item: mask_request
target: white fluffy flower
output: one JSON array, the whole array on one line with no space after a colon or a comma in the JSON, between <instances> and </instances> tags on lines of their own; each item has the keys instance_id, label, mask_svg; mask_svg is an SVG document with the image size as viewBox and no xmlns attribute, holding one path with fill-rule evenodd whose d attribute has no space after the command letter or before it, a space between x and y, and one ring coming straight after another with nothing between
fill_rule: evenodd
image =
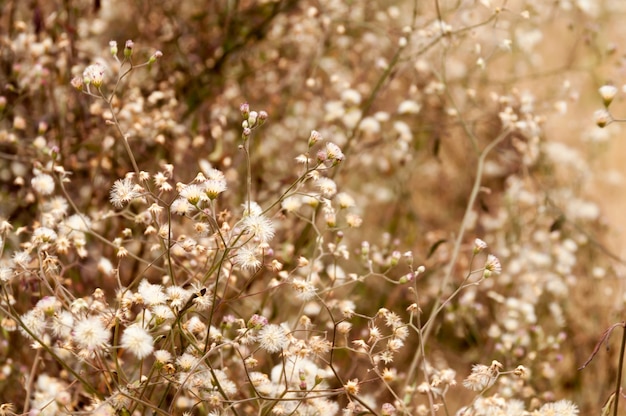
<instances>
[{"instance_id":1,"label":"white fluffy flower","mask_svg":"<svg viewBox=\"0 0 626 416\"><path fill-rule=\"evenodd\" d=\"M152 336L148 332L148 331L137 324L135 324L126 328L121 339L121 346L129 351L139 359L142 359L150 355L154 349L154 341Z\"/></svg>"}]
</instances>

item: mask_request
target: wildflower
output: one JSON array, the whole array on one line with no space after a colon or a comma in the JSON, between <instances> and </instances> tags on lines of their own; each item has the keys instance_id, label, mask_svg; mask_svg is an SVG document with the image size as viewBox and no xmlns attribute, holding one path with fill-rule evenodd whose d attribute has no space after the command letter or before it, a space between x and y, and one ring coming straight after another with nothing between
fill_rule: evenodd
<instances>
[{"instance_id":1,"label":"wildflower","mask_svg":"<svg viewBox=\"0 0 626 416\"><path fill-rule=\"evenodd\" d=\"M336 195L336 199L338 204L341 209L345 209L353 207L355 205L355 201L353 197L348 194L344 192L342 192Z\"/></svg>"},{"instance_id":2,"label":"wildflower","mask_svg":"<svg viewBox=\"0 0 626 416\"><path fill-rule=\"evenodd\" d=\"M251 328L260 329L265 326L268 325L268 319L264 317L257 314L253 314L251 318L249 320L246 327Z\"/></svg>"},{"instance_id":3,"label":"wildflower","mask_svg":"<svg viewBox=\"0 0 626 416\"><path fill-rule=\"evenodd\" d=\"M358 383L358 379L353 379L355 380L349 380L343 387L347 394L352 395L357 395L360 389L360 387Z\"/></svg>"},{"instance_id":4,"label":"wildflower","mask_svg":"<svg viewBox=\"0 0 626 416\"><path fill-rule=\"evenodd\" d=\"M302 201L300 197L296 196L289 196L284 199L281 203L281 208L285 211L289 213L292 213L298 210L302 205Z\"/></svg>"},{"instance_id":5,"label":"wildflower","mask_svg":"<svg viewBox=\"0 0 626 416\"><path fill-rule=\"evenodd\" d=\"M171 206L171 212L176 214L179 215L185 215L191 211L193 207L187 200L182 198L177 198L179 199L174 200Z\"/></svg>"},{"instance_id":6,"label":"wildflower","mask_svg":"<svg viewBox=\"0 0 626 416\"><path fill-rule=\"evenodd\" d=\"M250 112L250 108L248 103L242 103L240 106L240 111L244 120L247 120L249 116Z\"/></svg>"},{"instance_id":7,"label":"wildflower","mask_svg":"<svg viewBox=\"0 0 626 416\"><path fill-rule=\"evenodd\" d=\"M382 415L385 416L391 416L395 414L396 412L396 408L390 403L384 403L382 406Z\"/></svg>"},{"instance_id":8,"label":"wildflower","mask_svg":"<svg viewBox=\"0 0 626 416\"><path fill-rule=\"evenodd\" d=\"M292 283L292 287L296 290L298 298L304 301L307 301L311 299L315 296L316 290L315 286L311 282L300 279L294 279Z\"/></svg>"},{"instance_id":9,"label":"wildflower","mask_svg":"<svg viewBox=\"0 0 626 416\"><path fill-rule=\"evenodd\" d=\"M74 341L79 347L84 348L90 351L93 351L99 348L104 348L108 346L111 334L110 332L97 317L89 317L79 320L74 327L73 336Z\"/></svg>"},{"instance_id":10,"label":"wildflower","mask_svg":"<svg viewBox=\"0 0 626 416\"><path fill-rule=\"evenodd\" d=\"M602 110L597 110L594 114L594 116L595 122L598 127L603 128L607 125L612 122L613 119L610 113L605 109L600 109Z\"/></svg>"},{"instance_id":11,"label":"wildflower","mask_svg":"<svg viewBox=\"0 0 626 416\"><path fill-rule=\"evenodd\" d=\"M325 146L324 152L325 152L326 159L336 164L340 163L344 159L344 155L341 149L335 144L331 142L327 142Z\"/></svg>"},{"instance_id":12,"label":"wildflower","mask_svg":"<svg viewBox=\"0 0 626 416\"><path fill-rule=\"evenodd\" d=\"M116 41L114 40L110 40L112 41L109 41L110 52L112 56L116 56L118 52L118 46Z\"/></svg>"},{"instance_id":13,"label":"wildflower","mask_svg":"<svg viewBox=\"0 0 626 416\"><path fill-rule=\"evenodd\" d=\"M172 355L169 351L160 349L162 350L156 350L154 353L154 357L157 363L163 364L167 364L168 363L172 360Z\"/></svg>"},{"instance_id":14,"label":"wildflower","mask_svg":"<svg viewBox=\"0 0 626 416\"><path fill-rule=\"evenodd\" d=\"M19 251L14 253L12 259L14 264L23 268L27 268L32 259L29 252L24 250L23 251Z\"/></svg>"},{"instance_id":15,"label":"wildflower","mask_svg":"<svg viewBox=\"0 0 626 416\"><path fill-rule=\"evenodd\" d=\"M9 282L10 282L12 278L14 275L14 271L10 267L4 266L0 266L0 282L4 283Z\"/></svg>"},{"instance_id":16,"label":"wildflower","mask_svg":"<svg viewBox=\"0 0 626 416\"><path fill-rule=\"evenodd\" d=\"M54 191L55 185L54 180L51 175L45 174L39 174L31 179L31 184L36 192L42 195L50 195Z\"/></svg>"},{"instance_id":17,"label":"wildflower","mask_svg":"<svg viewBox=\"0 0 626 416\"><path fill-rule=\"evenodd\" d=\"M478 238L476 238L474 242L474 253L476 254L487 248L487 243L482 240Z\"/></svg>"},{"instance_id":18,"label":"wildflower","mask_svg":"<svg viewBox=\"0 0 626 416\"><path fill-rule=\"evenodd\" d=\"M308 141L308 147L310 148L318 142L322 140L323 140L322 134L315 130L312 130Z\"/></svg>"},{"instance_id":19,"label":"wildflower","mask_svg":"<svg viewBox=\"0 0 626 416\"><path fill-rule=\"evenodd\" d=\"M121 339L121 346L129 351L139 359L142 359L150 355L154 349L154 341L152 336L148 332L148 331L137 324L133 324L125 329Z\"/></svg>"},{"instance_id":20,"label":"wildflower","mask_svg":"<svg viewBox=\"0 0 626 416\"><path fill-rule=\"evenodd\" d=\"M274 236L274 227L271 220L266 217L262 215L247 215L242 221L242 225L244 230L248 233L252 234L256 239L262 243L265 243L271 240Z\"/></svg>"},{"instance_id":21,"label":"wildflower","mask_svg":"<svg viewBox=\"0 0 626 416\"><path fill-rule=\"evenodd\" d=\"M575 416L579 414L579 410L577 406L571 402L567 400L561 400L556 402L544 404L539 410L539 415L562 416Z\"/></svg>"},{"instance_id":22,"label":"wildflower","mask_svg":"<svg viewBox=\"0 0 626 416\"><path fill-rule=\"evenodd\" d=\"M341 92L341 100L348 105L358 106L361 102L362 96L361 98L361 94L357 91L353 89L347 89Z\"/></svg>"},{"instance_id":23,"label":"wildflower","mask_svg":"<svg viewBox=\"0 0 626 416\"><path fill-rule=\"evenodd\" d=\"M183 354L177 358L176 363L180 368L182 371L186 372L190 370L196 363L197 359L193 355L188 353Z\"/></svg>"},{"instance_id":24,"label":"wildflower","mask_svg":"<svg viewBox=\"0 0 626 416\"><path fill-rule=\"evenodd\" d=\"M348 334L352 329L352 325L351 323L346 321L341 321L343 322L338 323L336 329L337 327L337 332L344 335Z\"/></svg>"},{"instance_id":25,"label":"wildflower","mask_svg":"<svg viewBox=\"0 0 626 416\"><path fill-rule=\"evenodd\" d=\"M175 309L179 309L186 305L186 304L191 297L191 292L179 286L169 286L166 290L167 295L169 299L169 303L171 307Z\"/></svg>"},{"instance_id":26,"label":"wildflower","mask_svg":"<svg viewBox=\"0 0 626 416\"><path fill-rule=\"evenodd\" d=\"M417 114L419 113L421 109L421 105L418 103L412 100L405 100L399 104L397 111L400 114Z\"/></svg>"},{"instance_id":27,"label":"wildflower","mask_svg":"<svg viewBox=\"0 0 626 416\"><path fill-rule=\"evenodd\" d=\"M168 177L162 172L158 172L153 178L155 185L159 187L159 190L163 192L167 192L172 190L172 186L168 181Z\"/></svg>"},{"instance_id":28,"label":"wildflower","mask_svg":"<svg viewBox=\"0 0 626 416\"><path fill-rule=\"evenodd\" d=\"M189 203L195 207L200 201L206 201L208 197L205 193L203 188L200 186L195 184L191 184L186 186L185 188L181 190L180 195L183 198Z\"/></svg>"},{"instance_id":29,"label":"wildflower","mask_svg":"<svg viewBox=\"0 0 626 416\"><path fill-rule=\"evenodd\" d=\"M94 64L87 67L83 72L83 81L85 85L94 85L96 88L100 88L102 86L104 79L104 74L106 70L104 66L100 64Z\"/></svg>"},{"instance_id":30,"label":"wildflower","mask_svg":"<svg viewBox=\"0 0 626 416\"><path fill-rule=\"evenodd\" d=\"M488 255L486 263L484 269L485 269L484 274L485 277L489 277L492 273L497 275L501 273L501 265L499 259L495 256L491 254L489 255Z\"/></svg>"},{"instance_id":31,"label":"wildflower","mask_svg":"<svg viewBox=\"0 0 626 416\"><path fill-rule=\"evenodd\" d=\"M243 208L243 215L246 216L258 216L262 215L263 210L257 202L252 201L248 204L246 203L242 204Z\"/></svg>"},{"instance_id":32,"label":"wildflower","mask_svg":"<svg viewBox=\"0 0 626 416\"><path fill-rule=\"evenodd\" d=\"M84 87L84 83L83 78L79 76L76 76L72 78L70 82L72 86L73 87L78 91L83 91Z\"/></svg>"},{"instance_id":33,"label":"wildflower","mask_svg":"<svg viewBox=\"0 0 626 416\"><path fill-rule=\"evenodd\" d=\"M618 91L616 87L611 85L604 85L598 89L599 93L603 100L605 107L607 107L610 105Z\"/></svg>"},{"instance_id":34,"label":"wildflower","mask_svg":"<svg viewBox=\"0 0 626 416\"><path fill-rule=\"evenodd\" d=\"M208 198L212 200L216 199L219 194L223 192L227 189L227 185L225 179L208 179L204 184L204 191Z\"/></svg>"},{"instance_id":35,"label":"wildflower","mask_svg":"<svg viewBox=\"0 0 626 416\"><path fill-rule=\"evenodd\" d=\"M519 377L523 379L527 379L529 375L528 369L522 365L518 365L514 371L514 374Z\"/></svg>"},{"instance_id":36,"label":"wildflower","mask_svg":"<svg viewBox=\"0 0 626 416\"><path fill-rule=\"evenodd\" d=\"M32 309L20 317L21 322L23 326L20 325L19 329L22 334L23 335L28 338L37 337L35 338L41 339L44 334L46 327L45 316L42 310L38 309Z\"/></svg>"},{"instance_id":37,"label":"wildflower","mask_svg":"<svg viewBox=\"0 0 626 416\"><path fill-rule=\"evenodd\" d=\"M361 217L358 215L353 213L349 213L351 214L346 215L346 222L349 227L353 228L357 228L361 226L363 221Z\"/></svg>"},{"instance_id":38,"label":"wildflower","mask_svg":"<svg viewBox=\"0 0 626 416\"><path fill-rule=\"evenodd\" d=\"M33 235L35 241L40 241L38 242L46 243L54 241L57 237L57 233L53 230L47 227L40 227L36 229L35 228Z\"/></svg>"},{"instance_id":39,"label":"wildflower","mask_svg":"<svg viewBox=\"0 0 626 416\"><path fill-rule=\"evenodd\" d=\"M149 64L151 64L155 62L155 61L159 59L163 56L163 52L160 50L158 50L153 53L149 60Z\"/></svg>"},{"instance_id":40,"label":"wildflower","mask_svg":"<svg viewBox=\"0 0 626 416\"><path fill-rule=\"evenodd\" d=\"M52 296L45 296L36 303L35 308L41 310L46 316L50 316L54 315L55 311L61 307L61 303L56 297Z\"/></svg>"},{"instance_id":41,"label":"wildflower","mask_svg":"<svg viewBox=\"0 0 626 416\"><path fill-rule=\"evenodd\" d=\"M132 55L133 50L134 46L134 42L132 40L128 40L125 42L124 53L125 58L130 58Z\"/></svg>"},{"instance_id":42,"label":"wildflower","mask_svg":"<svg viewBox=\"0 0 626 416\"><path fill-rule=\"evenodd\" d=\"M321 177L316 180L315 184L320 190L325 197L331 197L337 193L337 187L335 183L332 179L325 177Z\"/></svg>"},{"instance_id":43,"label":"wildflower","mask_svg":"<svg viewBox=\"0 0 626 416\"><path fill-rule=\"evenodd\" d=\"M53 318L51 328L53 334L57 337L64 339L69 339L71 336L71 330L74 324L74 318L71 312L63 310L59 313Z\"/></svg>"},{"instance_id":44,"label":"wildflower","mask_svg":"<svg viewBox=\"0 0 626 416\"><path fill-rule=\"evenodd\" d=\"M118 208L121 208L135 199L140 197L143 190L141 186L134 184L130 178L125 178L116 180L111 190L110 195L110 200L113 205Z\"/></svg>"},{"instance_id":45,"label":"wildflower","mask_svg":"<svg viewBox=\"0 0 626 416\"><path fill-rule=\"evenodd\" d=\"M163 291L163 286L156 284L151 284L147 279L143 279L140 283L138 289L137 294L140 298L140 302L144 304L149 306L154 305L163 304L167 301L167 297Z\"/></svg>"},{"instance_id":46,"label":"wildflower","mask_svg":"<svg viewBox=\"0 0 626 416\"><path fill-rule=\"evenodd\" d=\"M270 353L275 353L280 351L286 347L288 343L288 339L284 328L278 325L270 324L263 327L259 332L258 337L259 343L261 348Z\"/></svg>"},{"instance_id":47,"label":"wildflower","mask_svg":"<svg viewBox=\"0 0 626 416\"><path fill-rule=\"evenodd\" d=\"M243 269L248 270L254 270L261 266L262 262L258 258L256 254L256 248L249 246L241 246L237 251L234 258L234 263Z\"/></svg>"},{"instance_id":48,"label":"wildflower","mask_svg":"<svg viewBox=\"0 0 626 416\"><path fill-rule=\"evenodd\" d=\"M59 196L55 196L44 202L43 207L43 211L52 215L56 219L63 217L67 213L69 206L68 201L64 198Z\"/></svg>"},{"instance_id":49,"label":"wildflower","mask_svg":"<svg viewBox=\"0 0 626 416\"><path fill-rule=\"evenodd\" d=\"M491 366L477 364L472 367L472 372L463 382L464 387L474 391L482 391L492 386L499 375L499 369L503 366L496 361L493 361Z\"/></svg>"}]
</instances>

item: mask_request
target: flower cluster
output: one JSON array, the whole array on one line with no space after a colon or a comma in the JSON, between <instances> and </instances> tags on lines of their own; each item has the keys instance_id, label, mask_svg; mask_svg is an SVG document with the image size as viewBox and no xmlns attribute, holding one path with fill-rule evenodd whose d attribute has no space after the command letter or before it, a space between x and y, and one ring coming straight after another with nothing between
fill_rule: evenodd
<instances>
[{"instance_id":1,"label":"flower cluster","mask_svg":"<svg viewBox=\"0 0 626 416\"><path fill-rule=\"evenodd\" d=\"M624 300L603 284L621 272L605 244L603 208L588 198L599 182L595 163L568 143L552 140L555 124L570 124L582 92L578 82L566 79L540 86L546 69L545 28L551 21L601 31L589 22L617 14L619 5L566 1L558 4L522 1L507 8L488 2L340 2L282 2L279 8L260 2L181 4L173 16L168 5L145 9L131 2L114 8L83 3L71 11L42 4L33 11L19 2L11 2L0 68L5 87L0 96L0 325L7 336L1 341L0 414L25 414L300 415L574 415L592 413L599 393L609 396L615 382L594 380L593 398L584 383L571 381L581 348L593 348L599 317L621 312ZM597 158L619 121L620 89L607 83L597 91L603 106L582 136ZM149 51L129 40L119 44L108 36L140 28L143 39L156 39L163 50ZM577 397L577 405L561 397Z\"/></svg>"}]
</instances>

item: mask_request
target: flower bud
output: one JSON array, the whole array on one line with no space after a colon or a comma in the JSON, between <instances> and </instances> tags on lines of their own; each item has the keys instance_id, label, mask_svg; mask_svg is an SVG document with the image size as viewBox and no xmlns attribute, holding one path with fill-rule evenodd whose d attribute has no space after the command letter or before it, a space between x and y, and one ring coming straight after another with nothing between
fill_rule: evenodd
<instances>
[{"instance_id":1,"label":"flower bud","mask_svg":"<svg viewBox=\"0 0 626 416\"><path fill-rule=\"evenodd\" d=\"M116 56L118 52L118 46L116 41L112 40L109 42L110 52L112 56Z\"/></svg>"},{"instance_id":2,"label":"flower bud","mask_svg":"<svg viewBox=\"0 0 626 416\"><path fill-rule=\"evenodd\" d=\"M127 40L125 44L124 53L125 58L130 58L132 55L134 44L135 43L131 40Z\"/></svg>"},{"instance_id":3,"label":"flower bud","mask_svg":"<svg viewBox=\"0 0 626 416\"><path fill-rule=\"evenodd\" d=\"M240 111L244 120L247 120L249 116L250 111L249 104L247 103L242 103L240 106Z\"/></svg>"},{"instance_id":4,"label":"flower bud","mask_svg":"<svg viewBox=\"0 0 626 416\"><path fill-rule=\"evenodd\" d=\"M255 127L257 122L258 117L258 113L255 111L250 111L248 117L247 121L251 127Z\"/></svg>"},{"instance_id":5,"label":"flower bud","mask_svg":"<svg viewBox=\"0 0 626 416\"><path fill-rule=\"evenodd\" d=\"M394 251L391 256L391 266L393 267L397 266L402 255L399 251Z\"/></svg>"},{"instance_id":6,"label":"flower bud","mask_svg":"<svg viewBox=\"0 0 626 416\"><path fill-rule=\"evenodd\" d=\"M149 58L148 63L149 67L151 65L163 56L163 53L159 50L158 50Z\"/></svg>"},{"instance_id":7,"label":"flower bud","mask_svg":"<svg viewBox=\"0 0 626 416\"><path fill-rule=\"evenodd\" d=\"M322 140L323 140L322 136L318 131L314 130L312 130L310 135L308 143L308 147L310 148L318 142Z\"/></svg>"},{"instance_id":8,"label":"flower bud","mask_svg":"<svg viewBox=\"0 0 626 416\"><path fill-rule=\"evenodd\" d=\"M82 92L84 87L83 78L77 76L73 78L72 77L71 84L75 89Z\"/></svg>"}]
</instances>

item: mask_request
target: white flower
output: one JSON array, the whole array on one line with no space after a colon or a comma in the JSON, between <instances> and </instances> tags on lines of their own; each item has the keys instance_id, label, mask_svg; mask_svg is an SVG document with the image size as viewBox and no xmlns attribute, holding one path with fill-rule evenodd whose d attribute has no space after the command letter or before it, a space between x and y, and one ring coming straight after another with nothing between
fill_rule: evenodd
<instances>
[{"instance_id":1,"label":"white flower","mask_svg":"<svg viewBox=\"0 0 626 416\"><path fill-rule=\"evenodd\" d=\"M13 264L19 266L23 268L27 268L32 259L30 254L27 250L24 250L13 253Z\"/></svg>"},{"instance_id":2,"label":"white flower","mask_svg":"<svg viewBox=\"0 0 626 416\"><path fill-rule=\"evenodd\" d=\"M264 243L270 241L274 236L274 227L271 220L266 217L262 215L247 215L242 221L242 226L245 232L252 234L259 242Z\"/></svg>"},{"instance_id":3,"label":"white flower","mask_svg":"<svg viewBox=\"0 0 626 416\"><path fill-rule=\"evenodd\" d=\"M417 114L419 113L421 109L421 105L418 103L412 100L406 100L402 102L401 102L397 110L399 114Z\"/></svg>"},{"instance_id":4,"label":"white flower","mask_svg":"<svg viewBox=\"0 0 626 416\"><path fill-rule=\"evenodd\" d=\"M51 328L54 335L65 340L66 339L70 339L71 335L71 331L74 324L74 319L72 313L64 310L57 314L53 319Z\"/></svg>"},{"instance_id":5,"label":"white flower","mask_svg":"<svg viewBox=\"0 0 626 416\"><path fill-rule=\"evenodd\" d=\"M316 290L314 284L308 281L301 279L294 279L292 282L292 286L297 293L297 297L303 301L307 301L311 299L315 296Z\"/></svg>"},{"instance_id":6,"label":"white flower","mask_svg":"<svg viewBox=\"0 0 626 416\"><path fill-rule=\"evenodd\" d=\"M32 333L36 338L40 339L43 337L46 326L45 317L43 311L39 309L32 309L25 314L20 317L20 319L23 323L23 327L19 325L19 329L23 336L33 339L31 335Z\"/></svg>"},{"instance_id":7,"label":"white flower","mask_svg":"<svg viewBox=\"0 0 626 416\"><path fill-rule=\"evenodd\" d=\"M146 305L154 305L163 304L167 301L167 297L163 290L163 286L156 284L152 284L146 279L144 279L140 282L137 293L141 297L140 301Z\"/></svg>"},{"instance_id":8,"label":"white flower","mask_svg":"<svg viewBox=\"0 0 626 416\"><path fill-rule=\"evenodd\" d=\"M172 308L179 309L183 307L187 302L191 296L191 292L179 286L169 286L166 290L167 296L168 294L169 304Z\"/></svg>"},{"instance_id":9,"label":"white flower","mask_svg":"<svg viewBox=\"0 0 626 416\"><path fill-rule=\"evenodd\" d=\"M220 193L224 192L227 188L227 184L225 179L208 179L204 184L204 189L205 193L210 200L214 200Z\"/></svg>"},{"instance_id":10,"label":"white flower","mask_svg":"<svg viewBox=\"0 0 626 416\"><path fill-rule=\"evenodd\" d=\"M499 259L495 256L491 254L489 254L485 265L485 272L486 276L484 277L488 277L487 275L492 273L497 275L501 273L502 270L501 265Z\"/></svg>"},{"instance_id":11,"label":"white flower","mask_svg":"<svg viewBox=\"0 0 626 416\"><path fill-rule=\"evenodd\" d=\"M474 242L474 253L477 253L487 248L487 243L482 240L478 238L476 238Z\"/></svg>"},{"instance_id":12,"label":"white flower","mask_svg":"<svg viewBox=\"0 0 626 416\"><path fill-rule=\"evenodd\" d=\"M344 155L340 147L335 144L331 142L327 142L324 149L327 160L329 160L335 162L340 162L344 159Z\"/></svg>"},{"instance_id":13,"label":"white flower","mask_svg":"<svg viewBox=\"0 0 626 416\"><path fill-rule=\"evenodd\" d=\"M80 320L74 327L73 334L73 339L78 347L93 351L99 348L104 348L108 347L111 333L97 317L89 317Z\"/></svg>"},{"instance_id":14,"label":"white flower","mask_svg":"<svg viewBox=\"0 0 626 416\"><path fill-rule=\"evenodd\" d=\"M53 242L57 237L57 233L53 230L47 227L40 227L36 229L35 229L33 234L35 241L40 241L45 243L49 242Z\"/></svg>"},{"instance_id":15,"label":"white flower","mask_svg":"<svg viewBox=\"0 0 626 416\"><path fill-rule=\"evenodd\" d=\"M10 281L14 275L14 271L10 267L4 266L0 266L0 282L1 282L5 283Z\"/></svg>"},{"instance_id":16,"label":"white flower","mask_svg":"<svg viewBox=\"0 0 626 416\"><path fill-rule=\"evenodd\" d=\"M114 184L111 190L110 195L110 200L113 205L118 208L121 208L128 203L135 199L140 197L143 189L140 185L134 184L130 178L126 178L122 179L118 179Z\"/></svg>"},{"instance_id":17,"label":"white flower","mask_svg":"<svg viewBox=\"0 0 626 416\"><path fill-rule=\"evenodd\" d=\"M295 196L290 196L285 198L281 203L281 208L287 212L292 213L298 210L302 205L302 199L298 196L293 195Z\"/></svg>"},{"instance_id":18,"label":"white flower","mask_svg":"<svg viewBox=\"0 0 626 416\"><path fill-rule=\"evenodd\" d=\"M336 200L338 204L341 209L345 209L353 207L355 205L355 201L353 197L348 194L344 192L340 193L336 195Z\"/></svg>"},{"instance_id":19,"label":"white flower","mask_svg":"<svg viewBox=\"0 0 626 416\"><path fill-rule=\"evenodd\" d=\"M160 349L154 352L154 356L156 361L161 364L164 364L169 363L172 359L172 355L169 351Z\"/></svg>"},{"instance_id":20,"label":"white flower","mask_svg":"<svg viewBox=\"0 0 626 416\"><path fill-rule=\"evenodd\" d=\"M336 184L332 179L325 177L321 177L315 181L315 184L320 190L325 197L332 197L337 192L337 188Z\"/></svg>"},{"instance_id":21,"label":"white flower","mask_svg":"<svg viewBox=\"0 0 626 416\"><path fill-rule=\"evenodd\" d=\"M280 351L286 347L289 341L288 340L285 329L278 325L270 324L265 326L259 331L258 338L259 343L261 348L265 350L270 353L275 353Z\"/></svg>"},{"instance_id":22,"label":"white flower","mask_svg":"<svg viewBox=\"0 0 626 416\"><path fill-rule=\"evenodd\" d=\"M568 416L575 416L579 414L578 406L567 400L561 400L556 402L544 404L539 410L540 415Z\"/></svg>"},{"instance_id":23,"label":"white flower","mask_svg":"<svg viewBox=\"0 0 626 416\"><path fill-rule=\"evenodd\" d=\"M495 382L499 375L499 371L502 365L496 361L493 361L491 366L481 365L483 364L477 364L472 367L472 372L463 382L464 387L474 391L482 391L492 386Z\"/></svg>"},{"instance_id":24,"label":"white flower","mask_svg":"<svg viewBox=\"0 0 626 416\"><path fill-rule=\"evenodd\" d=\"M353 89L347 89L343 91L342 90L341 97L342 101L348 105L358 106L361 102L361 94L357 91Z\"/></svg>"},{"instance_id":25,"label":"white flower","mask_svg":"<svg viewBox=\"0 0 626 416\"><path fill-rule=\"evenodd\" d=\"M188 353L184 353L176 359L176 362L179 367L183 372L187 372L191 370L194 365L196 364L197 360L193 355Z\"/></svg>"},{"instance_id":26,"label":"white flower","mask_svg":"<svg viewBox=\"0 0 626 416\"><path fill-rule=\"evenodd\" d=\"M237 265L243 269L248 270L254 270L261 266L262 263L256 254L256 248L249 246L243 246L238 249L233 261Z\"/></svg>"},{"instance_id":27,"label":"white flower","mask_svg":"<svg viewBox=\"0 0 626 416\"><path fill-rule=\"evenodd\" d=\"M615 86L611 85L603 85L603 86L599 88L599 93L603 100L604 104L604 105L608 107L613 100L618 90Z\"/></svg>"},{"instance_id":28,"label":"white flower","mask_svg":"<svg viewBox=\"0 0 626 416\"><path fill-rule=\"evenodd\" d=\"M178 198L172 203L171 208L171 212L176 214L179 215L185 215L191 211L193 207L188 201L187 199L182 198Z\"/></svg>"},{"instance_id":29,"label":"white flower","mask_svg":"<svg viewBox=\"0 0 626 416\"><path fill-rule=\"evenodd\" d=\"M102 65L97 63L89 66L83 71L83 82L87 85L91 84L98 88L101 86L104 80L104 75L106 68Z\"/></svg>"},{"instance_id":30,"label":"white flower","mask_svg":"<svg viewBox=\"0 0 626 416\"><path fill-rule=\"evenodd\" d=\"M50 175L46 174L39 174L31 179L31 184L36 192L42 195L50 195L54 191L55 187L54 179Z\"/></svg>"},{"instance_id":31,"label":"white flower","mask_svg":"<svg viewBox=\"0 0 626 416\"><path fill-rule=\"evenodd\" d=\"M196 206L199 202L208 200L208 198L201 186L195 184L191 184L186 186L185 188L180 191L180 196L186 200L192 205Z\"/></svg>"},{"instance_id":32,"label":"white flower","mask_svg":"<svg viewBox=\"0 0 626 416\"><path fill-rule=\"evenodd\" d=\"M137 324L133 324L125 329L121 339L121 346L129 351L139 359L142 359L150 355L154 349L153 343L154 343L153 337L148 332L148 331Z\"/></svg>"}]
</instances>

